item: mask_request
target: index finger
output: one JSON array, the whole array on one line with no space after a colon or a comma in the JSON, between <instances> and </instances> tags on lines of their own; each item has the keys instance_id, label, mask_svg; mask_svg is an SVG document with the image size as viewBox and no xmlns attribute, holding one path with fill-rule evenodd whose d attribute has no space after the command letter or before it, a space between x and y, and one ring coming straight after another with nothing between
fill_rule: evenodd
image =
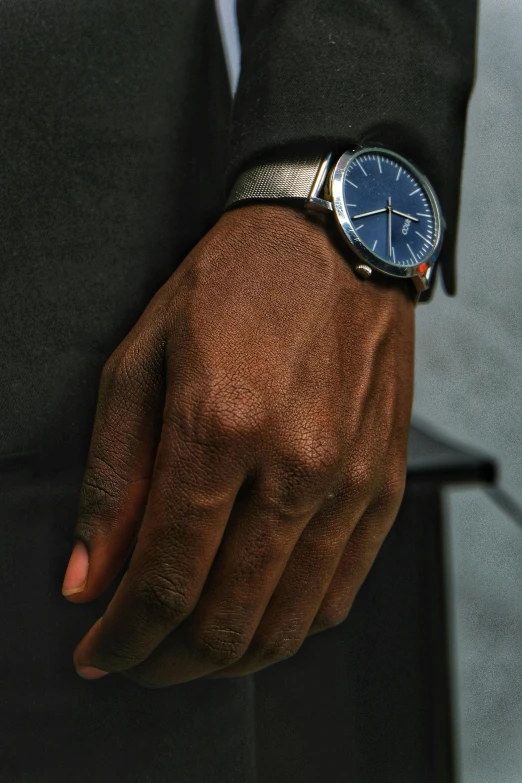
<instances>
[{"instance_id":1,"label":"index finger","mask_svg":"<svg viewBox=\"0 0 522 783\"><path fill-rule=\"evenodd\" d=\"M231 450L221 447L218 454L209 441L192 439L187 436L186 428L171 416L164 423L150 488L148 503L129 566L104 614L79 644L74 653L74 665L88 665L113 672L129 669L144 661L165 638L190 615L197 603L223 536L232 508L245 477L245 468Z\"/></svg>"}]
</instances>

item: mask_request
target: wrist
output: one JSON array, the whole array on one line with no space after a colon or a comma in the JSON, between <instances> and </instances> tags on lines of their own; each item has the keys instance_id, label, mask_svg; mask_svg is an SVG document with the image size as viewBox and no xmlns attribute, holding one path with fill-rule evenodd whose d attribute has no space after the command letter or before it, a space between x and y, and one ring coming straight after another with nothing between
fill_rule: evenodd
<instances>
[{"instance_id":1,"label":"wrist","mask_svg":"<svg viewBox=\"0 0 522 783\"><path fill-rule=\"evenodd\" d=\"M422 293L424 302L432 298L426 296L435 278L436 264L442 245L445 223L437 196L427 178L408 160L395 152L380 147L348 149L336 160L331 153L257 161L241 173L228 197L225 209L241 204L263 201L293 204L300 208L325 214L351 252L344 254L358 277L371 280L373 286L386 288L390 282L408 293L416 306Z\"/></svg>"},{"instance_id":2,"label":"wrist","mask_svg":"<svg viewBox=\"0 0 522 783\"><path fill-rule=\"evenodd\" d=\"M359 260L344 241L326 214L304 210L300 205L269 202L257 202L232 207L219 218L228 234L241 237L239 241L250 246L259 242L263 247L263 257L269 260L269 273L284 278L291 277L295 286L304 288L317 287L317 280L326 281L337 279L338 284L348 288L352 296L364 307L364 302L378 301L381 306L407 306L415 309L411 291L411 281L388 278L383 275L373 279L360 279L352 268ZM253 272L259 276L268 270L256 268ZM288 254L289 244L294 252Z\"/></svg>"}]
</instances>

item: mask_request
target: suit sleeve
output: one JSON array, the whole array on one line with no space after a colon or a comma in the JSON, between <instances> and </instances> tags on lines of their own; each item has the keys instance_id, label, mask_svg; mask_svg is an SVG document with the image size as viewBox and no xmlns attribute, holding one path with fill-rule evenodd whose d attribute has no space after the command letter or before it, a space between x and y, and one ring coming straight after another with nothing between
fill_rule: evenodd
<instances>
[{"instance_id":1,"label":"suit sleeve","mask_svg":"<svg viewBox=\"0 0 522 783\"><path fill-rule=\"evenodd\" d=\"M241 44L241 69L233 106L226 182L227 194L240 171L255 160L294 152L331 151L339 155L351 146L383 144L412 160L428 177L438 194L447 225L440 263L446 294L456 294L455 251L466 115L475 77L477 0L236 0Z\"/></svg>"}]
</instances>

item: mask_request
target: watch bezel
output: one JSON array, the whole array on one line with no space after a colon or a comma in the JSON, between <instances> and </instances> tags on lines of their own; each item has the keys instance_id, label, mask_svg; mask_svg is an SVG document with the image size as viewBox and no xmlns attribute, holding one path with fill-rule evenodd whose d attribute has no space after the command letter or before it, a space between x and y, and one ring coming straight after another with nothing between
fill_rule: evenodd
<instances>
[{"instance_id":1,"label":"watch bezel","mask_svg":"<svg viewBox=\"0 0 522 783\"><path fill-rule=\"evenodd\" d=\"M395 278L412 278L418 276L424 279L427 287L443 241L444 221L441 208L435 192L427 177L410 161L392 150L382 147L365 147L355 150L348 150L340 156L332 172L331 179L331 197L334 215L343 236L360 259L378 271ZM434 241L425 258L414 265L408 266L401 266L387 262L374 254L358 237L345 206L343 189L344 177L349 166L357 157L369 153L376 153L385 154L400 162L403 167L414 175L425 191L432 207L434 218Z\"/></svg>"}]
</instances>

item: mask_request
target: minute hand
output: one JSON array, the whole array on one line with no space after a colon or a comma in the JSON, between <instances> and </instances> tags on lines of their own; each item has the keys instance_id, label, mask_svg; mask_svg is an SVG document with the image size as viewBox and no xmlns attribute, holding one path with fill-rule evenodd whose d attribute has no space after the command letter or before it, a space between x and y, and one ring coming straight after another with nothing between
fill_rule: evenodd
<instances>
[{"instance_id":1,"label":"minute hand","mask_svg":"<svg viewBox=\"0 0 522 783\"><path fill-rule=\"evenodd\" d=\"M419 219L415 217L405 213L403 213L392 208L392 212L400 216L408 219L412 221L419 222Z\"/></svg>"},{"instance_id":2,"label":"minute hand","mask_svg":"<svg viewBox=\"0 0 522 783\"><path fill-rule=\"evenodd\" d=\"M381 209L380 209L364 213L358 215L354 215L351 219L356 220L369 216L386 212L388 210L385 208Z\"/></svg>"}]
</instances>

